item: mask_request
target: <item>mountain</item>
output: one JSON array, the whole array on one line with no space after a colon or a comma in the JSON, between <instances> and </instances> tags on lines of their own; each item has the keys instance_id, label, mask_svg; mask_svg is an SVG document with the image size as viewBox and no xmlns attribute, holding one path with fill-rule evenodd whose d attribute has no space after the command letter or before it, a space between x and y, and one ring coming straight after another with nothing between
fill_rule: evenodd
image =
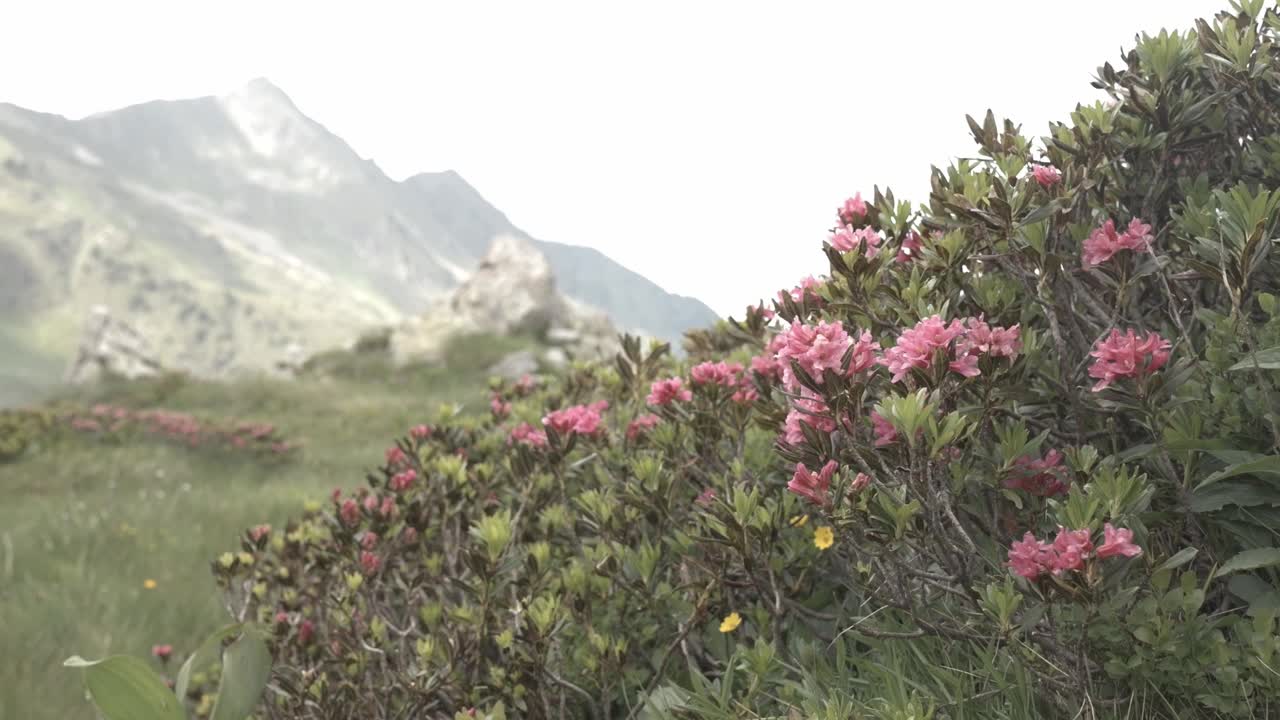
<instances>
[{"instance_id":1,"label":"mountain","mask_svg":"<svg viewBox=\"0 0 1280 720\"><path fill-rule=\"evenodd\" d=\"M74 120L0 103L0 358L0 386L55 377L75 345L81 323L95 304L124 315L148 336L166 364L209 375L270 366L291 344L314 350L345 343L370 326L390 324L419 312L466 277L496 235L510 234L533 240L548 258L562 292L607 312L619 327L673 339L686 329L713 321L715 313L694 299L673 295L595 250L531 239L454 171L419 174L398 183L301 110L279 88L260 78L225 96L150 102Z\"/></svg>"}]
</instances>

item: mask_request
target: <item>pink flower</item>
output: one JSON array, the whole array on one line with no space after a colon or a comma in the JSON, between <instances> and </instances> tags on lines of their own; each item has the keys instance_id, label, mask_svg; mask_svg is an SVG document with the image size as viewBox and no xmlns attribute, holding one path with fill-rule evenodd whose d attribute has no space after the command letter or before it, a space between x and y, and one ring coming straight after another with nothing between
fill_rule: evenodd
<instances>
[{"instance_id":1,"label":"pink flower","mask_svg":"<svg viewBox=\"0 0 1280 720\"><path fill-rule=\"evenodd\" d=\"M704 507L710 506L714 501L717 496L716 491L712 488L708 487L701 492L695 500L696 503Z\"/></svg>"},{"instance_id":2,"label":"pink flower","mask_svg":"<svg viewBox=\"0 0 1280 720\"><path fill-rule=\"evenodd\" d=\"M904 330L900 335L895 346L886 350L880 362L887 367L892 374L892 382L901 382L913 368L925 370L931 367L935 353L948 347L951 341L965 332L963 324L954 319L950 325L943 322L939 315L935 315L919 322L912 328Z\"/></svg>"},{"instance_id":3,"label":"pink flower","mask_svg":"<svg viewBox=\"0 0 1280 720\"><path fill-rule=\"evenodd\" d=\"M825 505L826 503L832 477L838 468L836 461L830 460L816 473L809 471L803 463L797 463L793 477L788 484L788 490L807 499L814 504Z\"/></svg>"},{"instance_id":4,"label":"pink flower","mask_svg":"<svg viewBox=\"0 0 1280 720\"><path fill-rule=\"evenodd\" d=\"M503 401L501 397L495 394L491 397L490 405L491 411L495 418L501 420L509 415L511 408L510 403Z\"/></svg>"},{"instance_id":5,"label":"pink flower","mask_svg":"<svg viewBox=\"0 0 1280 720\"><path fill-rule=\"evenodd\" d=\"M902 242L898 253L896 257L896 262L901 263L908 262L918 258L922 247L922 237L914 230L909 232Z\"/></svg>"},{"instance_id":6,"label":"pink flower","mask_svg":"<svg viewBox=\"0 0 1280 720\"><path fill-rule=\"evenodd\" d=\"M367 575L373 575L382 567L382 560L375 554L369 551L365 551L361 553L359 560L362 570Z\"/></svg>"},{"instance_id":7,"label":"pink flower","mask_svg":"<svg viewBox=\"0 0 1280 720\"><path fill-rule=\"evenodd\" d=\"M518 395L524 396L529 394L536 389L538 384L536 379L526 373L516 382L515 389Z\"/></svg>"},{"instance_id":8,"label":"pink flower","mask_svg":"<svg viewBox=\"0 0 1280 720\"><path fill-rule=\"evenodd\" d=\"M288 614L284 611L279 611L274 615L274 620L275 624L280 625L287 625L289 622L289 618Z\"/></svg>"},{"instance_id":9,"label":"pink flower","mask_svg":"<svg viewBox=\"0 0 1280 720\"><path fill-rule=\"evenodd\" d=\"M867 213L867 205L862 199L859 191L854 197L846 199L842 205L838 210L838 214L841 224L850 225L865 217Z\"/></svg>"},{"instance_id":10,"label":"pink flower","mask_svg":"<svg viewBox=\"0 0 1280 720\"><path fill-rule=\"evenodd\" d=\"M167 661L171 655L173 650L172 646L168 644L161 645L154 645L151 650L152 655L162 661Z\"/></svg>"},{"instance_id":11,"label":"pink flower","mask_svg":"<svg viewBox=\"0 0 1280 720\"><path fill-rule=\"evenodd\" d=\"M873 411L871 417L875 438L874 443L875 447L882 447L896 442L898 436L898 432L892 423L878 413Z\"/></svg>"},{"instance_id":12,"label":"pink flower","mask_svg":"<svg viewBox=\"0 0 1280 720\"><path fill-rule=\"evenodd\" d=\"M427 439L431 434L431 429L429 426L420 424L410 429L410 436L419 441Z\"/></svg>"},{"instance_id":13,"label":"pink flower","mask_svg":"<svg viewBox=\"0 0 1280 720\"><path fill-rule=\"evenodd\" d=\"M783 290L778 293L779 301L783 302L788 295L795 303L807 302L810 306L820 306L822 303L821 299L813 290L819 285L819 281L809 275L801 281L799 285L789 291Z\"/></svg>"},{"instance_id":14,"label":"pink flower","mask_svg":"<svg viewBox=\"0 0 1280 720\"><path fill-rule=\"evenodd\" d=\"M1026 532L1021 542L1012 542L1008 555L1008 565L1014 573L1029 580L1034 580L1051 568L1053 561L1053 549L1051 545L1040 541L1030 532Z\"/></svg>"},{"instance_id":15,"label":"pink flower","mask_svg":"<svg viewBox=\"0 0 1280 720\"><path fill-rule=\"evenodd\" d=\"M300 623L297 638L299 645L309 645L313 638L315 627L311 620L304 620Z\"/></svg>"},{"instance_id":16,"label":"pink flower","mask_svg":"<svg viewBox=\"0 0 1280 720\"><path fill-rule=\"evenodd\" d=\"M630 422L626 431L626 436L628 440L634 441L646 434L662 420L657 415L647 414L638 417Z\"/></svg>"},{"instance_id":17,"label":"pink flower","mask_svg":"<svg viewBox=\"0 0 1280 720\"><path fill-rule=\"evenodd\" d=\"M397 492L402 492L407 489L414 483L417 478L417 474L414 469L410 468L396 474L391 478L390 485L391 489Z\"/></svg>"},{"instance_id":18,"label":"pink flower","mask_svg":"<svg viewBox=\"0 0 1280 720\"><path fill-rule=\"evenodd\" d=\"M872 480L871 477L864 473L858 472L850 486L850 492L855 494L863 491L870 485Z\"/></svg>"},{"instance_id":19,"label":"pink flower","mask_svg":"<svg viewBox=\"0 0 1280 720\"><path fill-rule=\"evenodd\" d=\"M731 400L738 405L751 405L759 398L758 394L754 387L744 381L735 392L731 396Z\"/></svg>"},{"instance_id":20,"label":"pink flower","mask_svg":"<svg viewBox=\"0 0 1280 720\"><path fill-rule=\"evenodd\" d=\"M1130 250L1136 252L1150 252L1153 239L1150 225L1144 224L1141 220L1133 218L1124 233L1118 233L1112 220L1108 219L1100 228L1095 229L1085 241L1082 247L1082 256L1083 264L1086 269L1100 265L1122 250Z\"/></svg>"},{"instance_id":21,"label":"pink flower","mask_svg":"<svg viewBox=\"0 0 1280 720\"><path fill-rule=\"evenodd\" d=\"M771 321L775 316L775 312L773 309L766 307L763 304L759 306L753 305L746 306L746 315L748 318L753 314L759 314L765 322Z\"/></svg>"},{"instance_id":22,"label":"pink flower","mask_svg":"<svg viewBox=\"0 0 1280 720\"><path fill-rule=\"evenodd\" d=\"M677 377L654 381L651 385L651 391L647 398L647 403L651 405L665 406L675 402L689 402L692 398L691 391L683 387L683 380Z\"/></svg>"},{"instance_id":23,"label":"pink flower","mask_svg":"<svg viewBox=\"0 0 1280 720\"><path fill-rule=\"evenodd\" d=\"M833 247L841 252L850 252L861 246L865 248L864 252L866 257L870 258L876 255L882 242L882 238L874 228L868 226L856 230L847 225L837 230L829 237L829 242Z\"/></svg>"},{"instance_id":24,"label":"pink flower","mask_svg":"<svg viewBox=\"0 0 1280 720\"><path fill-rule=\"evenodd\" d=\"M402 449L398 446L394 446L387 449L385 453L385 457L387 465L392 468L407 464L408 458Z\"/></svg>"},{"instance_id":25,"label":"pink flower","mask_svg":"<svg viewBox=\"0 0 1280 720\"><path fill-rule=\"evenodd\" d=\"M270 535L272 529L270 524L262 524L250 529L249 534L251 540L255 543L259 543Z\"/></svg>"},{"instance_id":26,"label":"pink flower","mask_svg":"<svg viewBox=\"0 0 1280 720\"><path fill-rule=\"evenodd\" d=\"M371 550L376 546L379 539L378 535L371 531L366 531L361 538L360 545L365 550Z\"/></svg>"},{"instance_id":27,"label":"pink flower","mask_svg":"<svg viewBox=\"0 0 1280 720\"><path fill-rule=\"evenodd\" d=\"M788 444L797 445L805 443L805 437L800 425L807 425L823 433L832 433L836 428L836 422L829 414L829 408L824 402L805 389L801 391L802 397L793 400L793 407L786 417L784 427L784 439Z\"/></svg>"},{"instance_id":28,"label":"pink flower","mask_svg":"<svg viewBox=\"0 0 1280 720\"><path fill-rule=\"evenodd\" d=\"M818 384L822 383L825 369L840 373L844 354L853 342L840 322L822 322L816 325L807 325L797 321L792 323L788 329L780 335L784 340L777 354L777 359L781 367L783 382L790 389L794 390L800 386L790 365L793 360Z\"/></svg>"},{"instance_id":29,"label":"pink flower","mask_svg":"<svg viewBox=\"0 0 1280 720\"><path fill-rule=\"evenodd\" d=\"M1037 496L1045 497L1063 494L1068 491L1069 476L1066 468L1062 466L1062 454L1056 450L1049 450L1042 459L1034 459L1030 456L1022 456L1015 460L1009 476L1004 483L1005 487L1022 490Z\"/></svg>"},{"instance_id":30,"label":"pink flower","mask_svg":"<svg viewBox=\"0 0 1280 720\"><path fill-rule=\"evenodd\" d=\"M600 409L608 406L606 401L603 405L597 403L590 406L578 405L550 412L542 420L544 426L554 430L559 434L566 436L574 433L586 436L596 435L601 429L601 422Z\"/></svg>"},{"instance_id":31,"label":"pink flower","mask_svg":"<svg viewBox=\"0 0 1280 720\"><path fill-rule=\"evenodd\" d=\"M1051 165L1042 165L1036 164L1032 166L1032 175L1036 182L1045 188L1051 187L1061 181L1062 175L1058 169Z\"/></svg>"},{"instance_id":32,"label":"pink flower","mask_svg":"<svg viewBox=\"0 0 1280 720\"><path fill-rule=\"evenodd\" d=\"M545 433L537 430L528 423L522 423L512 430L509 439L509 444L513 442L521 443L531 447L540 448L547 446L547 437Z\"/></svg>"},{"instance_id":33,"label":"pink flower","mask_svg":"<svg viewBox=\"0 0 1280 720\"><path fill-rule=\"evenodd\" d=\"M753 357L750 361L752 372L762 377L771 378L775 378L779 376L781 372L780 367L776 359L773 355L762 355Z\"/></svg>"},{"instance_id":34,"label":"pink flower","mask_svg":"<svg viewBox=\"0 0 1280 720\"><path fill-rule=\"evenodd\" d=\"M690 371L690 377L693 384L698 385L719 385L727 387L732 387L737 384L737 376L742 372L743 368L741 364L721 362L704 362L693 367Z\"/></svg>"},{"instance_id":35,"label":"pink flower","mask_svg":"<svg viewBox=\"0 0 1280 720\"><path fill-rule=\"evenodd\" d=\"M1054 553L1050 569L1053 575L1060 575L1068 571L1078 571L1082 569L1084 561L1090 557L1094 548L1087 528L1073 531L1060 527L1052 546Z\"/></svg>"},{"instance_id":36,"label":"pink flower","mask_svg":"<svg viewBox=\"0 0 1280 720\"><path fill-rule=\"evenodd\" d=\"M1092 390L1097 393L1118 379L1126 377L1140 378L1151 374L1166 364L1170 356L1171 344L1155 333L1148 333L1146 337L1140 340L1131 328L1123 335L1114 327L1106 338L1098 343L1090 354L1095 359L1089 370L1090 377L1098 379Z\"/></svg>"},{"instance_id":37,"label":"pink flower","mask_svg":"<svg viewBox=\"0 0 1280 720\"><path fill-rule=\"evenodd\" d=\"M342 504L340 508L339 515L342 522L348 526L354 526L358 524L360 519L360 510L357 502L353 499L346 499Z\"/></svg>"},{"instance_id":38,"label":"pink flower","mask_svg":"<svg viewBox=\"0 0 1280 720\"><path fill-rule=\"evenodd\" d=\"M954 354L955 359L949 365L950 369L966 377L974 377L981 374L977 364L981 355L1013 358L1021 351L1020 328L1017 324L1010 328L990 327L980 315L976 318L968 318L965 322L966 327L955 343Z\"/></svg>"},{"instance_id":39,"label":"pink flower","mask_svg":"<svg viewBox=\"0 0 1280 720\"><path fill-rule=\"evenodd\" d=\"M379 510L379 514L385 519L389 519L395 514L396 508L395 498L389 496L384 498L383 497Z\"/></svg>"},{"instance_id":40,"label":"pink flower","mask_svg":"<svg viewBox=\"0 0 1280 720\"><path fill-rule=\"evenodd\" d=\"M365 510L371 513L376 511L378 507L378 497L375 495L366 495L363 500L363 506Z\"/></svg>"},{"instance_id":41,"label":"pink flower","mask_svg":"<svg viewBox=\"0 0 1280 720\"><path fill-rule=\"evenodd\" d=\"M1104 526L1104 543L1097 549L1097 556L1103 559L1118 556L1122 556L1130 558L1141 556L1143 552L1141 548L1132 542L1133 534L1132 530L1115 528L1107 522Z\"/></svg>"},{"instance_id":42,"label":"pink flower","mask_svg":"<svg viewBox=\"0 0 1280 720\"><path fill-rule=\"evenodd\" d=\"M418 537L418 531L413 527L406 527L401 534L401 538L404 544L411 545L417 541Z\"/></svg>"}]
</instances>

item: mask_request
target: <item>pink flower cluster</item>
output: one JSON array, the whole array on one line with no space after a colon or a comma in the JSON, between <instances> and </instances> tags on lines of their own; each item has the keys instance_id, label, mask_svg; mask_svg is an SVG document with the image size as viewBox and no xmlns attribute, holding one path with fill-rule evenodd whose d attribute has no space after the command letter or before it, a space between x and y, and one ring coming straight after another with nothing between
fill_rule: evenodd
<instances>
[{"instance_id":1,"label":"pink flower cluster","mask_svg":"<svg viewBox=\"0 0 1280 720\"><path fill-rule=\"evenodd\" d=\"M653 414L647 414L637 417L629 423L625 433L627 440L634 441L644 436L661 422L661 418Z\"/></svg>"},{"instance_id":2,"label":"pink flower cluster","mask_svg":"<svg viewBox=\"0 0 1280 720\"><path fill-rule=\"evenodd\" d=\"M1083 264L1086 269L1098 266L1122 250L1130 250L1136 252L1150 252L1154 238L1151 234L1151 226L1134 217L1123 234L1118 232L1113 221L1108 218L1100 228L1094 229L1082 245L1082 256Z\"/></svg>"},{"instance_id":3,"label":"pink flower cluster","mask_svg":"<svg viewBox=\"0 0 1280 720\"><path fill-rule=\"evenodd\" d=\"M783 339L776 352L776 360L785 386L793 391L800 387L790 364L794 360L815 382L821 384L825 370L841 373L843 359L846 352L853 347L848 374L852 375L872 367L876 361L876 353L881 347L866 330L854 340L845 330L840 320L809 325L794 321L787 330L778 336Z\"/></svg>"},{"instance_id":4,"label":"pink flower cluster","mask_svg":"<svg viewBox=\"0 0 1280 720\"><path fill-rule=\"evenodd\" d=\"M788 296L796 303L806 302L809 306L821 306L822 302L820 296L813 290L821 283L812 276L808 276L801 281L799 285L789 291L781 289L778 293L779 302L784 302Z\"/></svg>"},{"instance_id":5,"label":"pink flower cluster","mask_svg":"<svg viewBox=\"0 0 1280 720\"><path fill-rule=\"evenodd\" d=\"M691 382L695 385L718 385L732 388L738 384L738 376L743 372L743 366L738 363L728 363L724 361L714 362L707 361L693 367L690 372Z\"/></svg>"},{"instance_id":6,"label":"pink flower cluster","mask_svg":"<svg viewBox=\"0 0 1280 720\"><path fill-rule=\"evenodd\" d=\"M912 369L928 370L932 365L936 353L946 351L954 340L955 344L949 368L966 377L974 377L980 374L978 361L982 355L1013 358L1021 351L1020 329L1017 325L1007 328L989 326L981 317L953 321L948 325L937 314L921 321L901 333L895 346L886 350L881 362L892 373L892 382L901 382Z\"/></svg>"},{"instance_id":7,"label":"pink flower cluster","mask_svg":"<svg viewBox=\"0 0 1280 720\"><path fill-rule=\"evenodd\" d=\"M807 499L814 504L826 505L828 501L828 494L832 477L838 469L838 465L835 460L830 460L816 473L811 471L802 463L797 463L793 476L787 487L790 491Z\"/></svg>"},{"instance_id":8,"label":"pink flower cluster","mask_svg":"<svg viewBox=\"0 0 1280 720\"><path fill-rule=\"evenodd\" d=\"M279 439L275 426L266 423L242 422L219 424L201 420L189 414L158 409L138 411L106 404L97 404L86 413L72 412L62 417L74 431L85 433L116 433L135 430L151 436L183 444L192 448L210 447L235 451L265 452L275 455L285 455L297 448L299 444Z\"/></svg>"},{"instance_id":9,"label":"pink flower cluster","mask_svg":"<svg viewBox=\"0 0 1280 720\"><path fill-rule=\"evenodd\" d=\"M390 488L396 492L403 492L413 485L417 478L417 473L413 468L409 468L394 474L390 481Z\"/></svg>"},{"instance_id":10,"label":"pink flower cluster","mask_svg":"<svg viewBox=\"0 0 1280 720\"><path fill-rule=\"evenodd\" d=\"M409 435L415 440L421 442L429 438L432 432L430 427L426 425L417 425L410 429Z\"/></svg>"},{"instance_id":11,"label":"pink flower cluster","mask_svg":"<svg viewBox=\"0 0 1280 720\"><path fill-rule=\"evenodd\" d=\"M530 424L526 422L518 425L511 432L507 444L518 443L531 447L538 448L546 447L548 441L545 433L538 430Z\"/></svg>"},{"instance_id":12,"label":"pink flower cluster","mask_svg":"<svg viewBox=\"0 0 1280 720\"><path fill-rule=\"evenodd\" d=\"M785 418L784 429L784 439L787 444L797 445L803 443L805 439L801 425L807 425L822 433L832 433L836 428L836 421L830 414L830 409L821 399L807 389L801 388L800 397L793 400L792 407Z\"/></svg>"},{"instance_id":13,"label":"pink flower cluster","mask_svg":"<svg viewBox=\"0 0 1280 720\"><path fill-rule=\"evenodd\" d=\"M875 447L882 447L895 443L898 437L898 432L891 422L878 413L873 411L871 414L871 419L873 426L873 431L875 438L874 443Z\"/></svg>"},{"instance_id":14,"label":"pink flower cluster","mask_svg":"<svg viewBox=\"0 0 1280 720\"><path fill-rule=\"evenodd\" d=\"M1113 328L1105 339L1099 341L1089 356L1095 358L1089 370L1089 376L1098 380L1092 390L1097 393L1117 380L1126 377L1138 378L1147 376L1164 366L1170 357L1171 344L1156 333L1148 333L1145 338L1139 338L1132 328L1121 334L1118 329Z\"/></svg>"},{"instance_id":15,"label":"pink flower cluster","mask_svg":"<svg viewBox=\"0 0 1280 720\"><path fill-rule=\"evenodd\" d=\"M1116 529L1108 522L1104 528L1104 543L1095 549L1088 529L1070 530L1060 527L1053 543L1040 541L1030 532L1025 533L1023 539L1012 543L1008 555L1008 565L1015 574L1033 581L1045 574L1060 576L1067 572L1083 570L1087 560L1095 556L1100 559L1121 556L1132 558L1142 555L1142 549L1132 542L1132 531L1127 529Z\"/></svg>"},{"instance_id":16,"label":"pink flower cluster","mask_svg":"<svg viewBox=\"0 0 1280 720\"><path fill-rule=\"evenodd\" d=\"M499 420L505 419L510 414L511 408L511 404L503 400L499 394L495 393L490 400L490 408L493 416Z\"/></svg>"},{"instance_id":17,"label":"pink flower cluster","mask_svg":"<svg viewBox=\"0 0 1280 720\"><path fill-rule=\"evenodd\" d=\"M865 218L867 214L867 205L858 192L852 197L845 200L841 207L838 210L838 216L839 220L842 225L851 225Z\"/></svg>"},{"instance_id":18,"label":"pink flower cluster","mask_svg":"<svg viewBox=\"0 0 1280 720\"><path fill-rule=\"evenodd\" d=\"M907 235L902 242L895 260L899 263L903 263L918 259L923 245L921 236L916 231L912 230Z\"/></svg>"},{"instance_id":19,"label":"pink flower cluster","mask_svg":"<svg viewBox=\"0 0 1280 720\"><path fill-rule=\"evenodd\" d=\"M829 241L832 247L842 252L850 252L862 246L866 258L874 257L878 252L883 239L874 228L868 226L855 230L850 224L838 229L830 236Z\"/></svg>"},{"instance_id":20,"label":"pink flower cluster","mask_svg":"<svg viewBox=\"0 0 1280 720\"><path fill-rule=\"evenodd\" d=\"M1031 174L1035 181L1043 187L1048 188L1057 184L1061 181L1062 175L1058 169L1051 165L1045 165L1033 164Z\"/></svg>"},{"instance_id":21,"label":"pink flower cluster","mask_svg":"<svg viewBox=\"0 0 1280 720\"><path fill-rule=\"evenodd\" d=\"M651 384L650 393L647 398L647 404L658 406L665 406L675 402L689 402L692 398L691 390L685 389L682 378L676 377L655 381Z\"/></svg>"},{"instance_id":22,"label":"pink flower cluster","mask_svg":"<svg viewBox=\"0 0 1280 720\"><path fill-rule=\"evenodd\" d=\"M1044 497L1065 494L1069 488L1069 471L1062 464L1063 455L1058 450L1050 450L1041 459L1030 456L1023 456L1016 459L1008 477L1004 481L1005 487L1025 491L1033 495Z\"/></svg>"},{"instance_id":23,"label":"pink flower cluster","mask_svg":"<svg viewBox=\"0 0 1280 720\"><path fill-rule=\"evenodd\" d=\"M608 408L608 401L599 401L588 405L578 405L550 412L542 420L544 427L551 429L563 436L574 434L586 436L595 436L603 430L601 423L601 413Z\"/></svg>"}]
</instances>

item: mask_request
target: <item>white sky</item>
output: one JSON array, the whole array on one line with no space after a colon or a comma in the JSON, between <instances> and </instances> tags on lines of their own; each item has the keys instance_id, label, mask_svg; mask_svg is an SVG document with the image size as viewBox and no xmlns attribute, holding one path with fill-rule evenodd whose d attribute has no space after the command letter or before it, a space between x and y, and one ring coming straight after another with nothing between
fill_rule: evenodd
<instances>
[{"instance_id":1,"label":"white sky","mask_svg":"<svg viewBox=\"0 0 1280 720\"><path fill-rule=\"evenodd\" d=\"M1094 91L1087 84L1102 61L1114 61L1138 31L1185 27L1228 6L1226 0L995 0L967 2L564 2L248 2L12 0L4 9L0 35L0 100L73 117L153 99L224 93L259 75L279 85L300 107L398 179L419 171L456 169L520 227L542 239L593 246L672 291L699 297L719 312L739 314L745 304L826 267L819 249L838 203L853 192L887 185L916 202L925 201L929 166L974 149L962 115L993 109L1038 135Z\"/></svg>"}]
</instances>

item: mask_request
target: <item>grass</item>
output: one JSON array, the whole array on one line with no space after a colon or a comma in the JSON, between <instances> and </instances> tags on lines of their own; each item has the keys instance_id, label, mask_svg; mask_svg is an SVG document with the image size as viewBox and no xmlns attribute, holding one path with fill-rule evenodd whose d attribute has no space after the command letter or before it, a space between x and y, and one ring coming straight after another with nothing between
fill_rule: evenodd
<instances>
[{"instance_id":1,"label":"grass","mask_svg":"<svg viewBox=\"0 0 1280 720\"><path fill-rule=\"evenodd\" d=\"M207 633L227 622L208 565L222 551L238 549L238 534L261 521L279 527L309 499L321 499L333 488L359 486L366 471L380 462L385 448L413 424L432 421L441 403L459 402L472 412L484 407L485 369L514 344L471 337L450 349L450 369L420 367L393 371L381 354L327 356L328 369L295 381L262 379L226 384L169 378L137 383L109 384L60 398L80 404L112 402L135 408L157 407L209 417L273 422L287 439L303 439L305 448L291 462L270 462L184 448L150 439L116 446L86 438L64 438L33 449L16 461L0 465L0 487L5 493L0 516L0 720L90 720L95 716L83 698L81 680L60 664L73 653L92 658L121 653L148 657L152 644L172 643L179 659Z\"/></svg>"}]
</instances>

